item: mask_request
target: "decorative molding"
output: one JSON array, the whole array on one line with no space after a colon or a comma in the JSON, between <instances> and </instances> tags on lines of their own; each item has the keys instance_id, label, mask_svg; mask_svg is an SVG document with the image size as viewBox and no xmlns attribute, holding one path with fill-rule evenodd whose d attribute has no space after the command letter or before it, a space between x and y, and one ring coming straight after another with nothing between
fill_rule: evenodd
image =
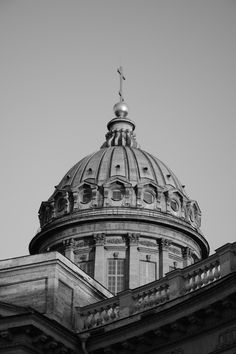
<instances>
[{"instance_id":1,"label":"decorative molding","mask_svg":"<svg viewBox=\"0 0 236 354\"><path fill-rule=\"evenodd\" d=\"M145 247L137 247L137 250L140 252L145 253L149 252L147 253L157 254L159 251L157 248L155 249L152 248L152 249Z\"/></svg>"},{"instance_id":2,"label":"decorative molding","mask_svg":"<svg viewBox=\"0 0 236 354\"><path fill-rule=\"evenodd\" d=\"M157 244L153 242L146 240L148 241L144 240L139 241L139 244L142 245L143 245L147 247L152 247L157 248Z\"/></svg>"},{"instance_id":3,"label":"decorative molding","mask_svg":"<svg viewBox=\"0 0 236 354\"><path fill-rule=\"evenodd\" d=\"M106 244L124 244L125 242L126 241L122 238L123 239L117 238L107 238L106 240Z\"/></svg>"},{"instance_id":4,"label":"decorative molding","mask_svg":"<svg viewBox=\"0 0 236 354\"><path fill-rule=\"evenodd\" d=\"M169 239L161 238L159 241L159 246L161 249L162 250L169 251L170 245L171 245L171 241L167 240Z\"/></svg>"},{"instance_id":5,"label":"decorative molding","mask_svg":"<svg viewBox=\"0 0 236 354\"><path fill-rule=\"evenodd\" d=\"M138 233L128 233L127 238L129 242L130 245L137 245L139 242L140 234Z\"/></svg>"},{"instance_id":6,"label":"decorative molding","mask_svg":"<svg viewBox=\"0 0 236 354\"><path fill-rule=\"evenodd\" d=\"M74 239L72 238L68 239L67 239L63 241L63 246L64 244L65 248L71 248L73 249L75 247L76 243Z\"/></svg>"},{"instance_id":7,"label":"decorative molding","mask_svg":"<svg viewBox=\"0 0 236 354\"><path fill-rule=\"evenodd\" d=\"M169 250L170 252L174 254L179 255L181 258L182 250L183 249L178 249L174 247L171 247L170 245Z\"/></svg>"},{"instance_id":8,"label":"decorative molding","mask_svg":"<svg viewBox=\"0 0 236 354\"><path fill-rule=\"evenodd\" d=\"M99 234L95 234L94 237L95 242L96 246L103 246L105 244L106 238L105 236L107 236L103 233L97 233Z\"/></svg>"}]
</instances>

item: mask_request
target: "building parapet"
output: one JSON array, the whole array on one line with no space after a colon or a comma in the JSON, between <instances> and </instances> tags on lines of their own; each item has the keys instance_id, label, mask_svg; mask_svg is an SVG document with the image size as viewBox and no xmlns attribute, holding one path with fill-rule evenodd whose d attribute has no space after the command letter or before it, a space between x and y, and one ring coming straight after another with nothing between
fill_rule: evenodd
<instances>
[{"instance_id":1,"label":"building parapet","mask_svg":"<svg viewBox=\"0 0 236 354\"><path fill-rule=\"evenodd\" d=\"M217 281L221 278L233 273L236 269L236 242L232 244L228 243L216 250L216 253L206 259L189 266L183 269L177 269L170 272L164 277L156 281L131 290L124 291L112 298L108 299L83 307L76 307L75 322L76 331L80 333L86 331L100 327L131 316L139 315L152 308L155 308L170 301L190 294Z\"/></svg>"}]
</instances>

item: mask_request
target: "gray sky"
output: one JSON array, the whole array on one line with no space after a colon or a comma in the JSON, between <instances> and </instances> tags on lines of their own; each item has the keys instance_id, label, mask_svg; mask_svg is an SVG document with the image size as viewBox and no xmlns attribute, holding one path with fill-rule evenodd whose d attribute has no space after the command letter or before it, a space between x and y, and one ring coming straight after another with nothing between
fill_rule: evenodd
<instances>
[{"instance_id":1,"label":"gray sky","mask_svg":"<svg viewBox=\"0 0 236 354\"><path fill-rule=\"evenodd\" d=\"M116 70L119 65L123 65L127 80L124 87L124 96L130 108L129 117L136 122L137 139L143 149L153 154L166 163L186 186L190 198L197 200L202 211L202 230L209 243L212 251L227 242L235 242L235 192L236 170L235 164L236 70L236 1L200 0L124 0L63 0L0 0L0 101L1 127L0 131L1 189L1 237L0 259L28 254L28 244L39 226L37 215L41 201L47 200L60 180L70 167L86 155L98 150L104 140L107 122L113 117L112 107L118 100L118 90L119 82Z\"/></svg>"}]
</instances>

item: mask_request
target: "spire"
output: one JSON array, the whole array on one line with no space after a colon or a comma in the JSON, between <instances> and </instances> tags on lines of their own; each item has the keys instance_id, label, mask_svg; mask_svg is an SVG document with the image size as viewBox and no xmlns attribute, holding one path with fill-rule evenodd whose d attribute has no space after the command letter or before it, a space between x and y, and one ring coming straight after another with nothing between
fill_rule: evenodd
<instances>
[{"instance_id":1,"label":"spire","mask_svg":"<svg viewBox=\"0 0 236 354\"><path fill-rule=\"evenodd\" d=\"M101 148L113 146L123 146L138 147L135 136L133 132L135 129L135 123L127 117L128 115L128 105L124 102L123 93L123 82L125 79L121 65L117 71L120 76L120 89L119 91L120 101L114 105L113 110L116 116L116 117L107 123L108 132L106 135L106 140Z\"/></svg>"}]
</instances>

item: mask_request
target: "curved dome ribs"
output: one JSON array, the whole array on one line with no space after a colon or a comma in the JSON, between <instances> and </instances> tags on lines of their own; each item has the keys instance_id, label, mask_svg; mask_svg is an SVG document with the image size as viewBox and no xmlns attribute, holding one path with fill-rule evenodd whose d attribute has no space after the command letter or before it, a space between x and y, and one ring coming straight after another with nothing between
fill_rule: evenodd
<instances>
[{"instance_id":1,"label":"curved dome ribs","mask_svg":"<svg viewBox=\"0 0 236 354\"><path fill-rule=\"evenodd\" d=\"M102 149L84 158L71 169L68 172L59 184L49 201L43 203L50 203L51 217L49 217L49 207L40 209L40 219L42 227L56 218L75 211L100 207L128 207L145 208L169 213L184 220L198 230L200 226L201 213L199 207L194 209L194 203L187 196L178 180L171 170L163 163L152 155L140 149L123 146L115 146ZM108 192L109 187L106 187L106 193L104 187L118 179L122 183L130 183L131 188L126 187L125 198L123 202L117 203ZM81 193L85 182L89 184L93 191L91 201L85 203ZM65 202L61 200L60 205L65 205L63 213L61 207L59 213L57 199L59 198L58 193L66 187L68 195L63 195ZM156 190L152 196L143 188L148 188L149 183L150 194L153 187ZM47 217L43 217L41 213L47 213ZM67 183L67 177L70 177L70 183Z\"/></svg>"},{"instance_id":2,"label":"curved dome ribs","mask_svg":"<svg viewBox=\"0 0 236 354\"><path fill-rule=\"evenodd\" d=\"M125 169L127 178L130 182L130 172L129 163L128 159L127 150L123 148L123 153L125 164Z\"/></svg>"},{"instance_id":3,"label":"curved dome ribs","mask_svg":"<svg viewBox=\"0 0 236 354\"><path fill-rule=\"evenodd\" d=\"M142 151L142 152L146 158L149 163L149 165L152 171L152 173L157 184L159 184L159 182L157 178L157 175L156 175L154 167L150 160L150 158L149 154L144 151Z\"/></svg>"}]
</instances>

